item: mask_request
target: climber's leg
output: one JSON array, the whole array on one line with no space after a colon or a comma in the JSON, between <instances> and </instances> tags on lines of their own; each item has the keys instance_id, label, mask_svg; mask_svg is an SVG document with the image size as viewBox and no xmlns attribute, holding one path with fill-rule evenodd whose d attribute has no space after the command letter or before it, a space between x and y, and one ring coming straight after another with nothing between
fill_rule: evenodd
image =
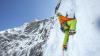
<instances>
[{"instance_id":1,"label":"climber's leg","mask_svg":"<svg viewBox=\"0 0 100 56\"><path fill-rule=\"evenodd\" d=\"M65 36L63 44L63 48L67 48L67 46L69 38L69 31L66 31L65 34Z\"/></svg>"}]
</instances>

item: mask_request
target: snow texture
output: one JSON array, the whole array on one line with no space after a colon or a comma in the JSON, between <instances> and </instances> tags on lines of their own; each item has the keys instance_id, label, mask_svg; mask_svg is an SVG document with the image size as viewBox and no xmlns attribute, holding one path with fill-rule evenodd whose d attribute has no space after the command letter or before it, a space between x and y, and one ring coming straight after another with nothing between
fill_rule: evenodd
<instances>
[{"instance_id":1,"label":"snow texture","mask_svg":"<svg viewBox=\"0 0 100 56\"><path fill-rule=\"evenodd\" d=\"M3 31L0 32L0 56L42 56L43 54L43 49L44 45L47 41L48 37L50 34L50 29L52 29L53 21L50 19L46 19L44 20L38 21L40 20L36 21L32 21L31 23L25 23L25 24L21 26L16 28L10 29Z\"/></svg>"},{"instance_id":2,"label":"snow texture","mask_svg":"<svg viewBox=\"0 0 100 56\"><path fill-rule=\"evenodd\" d=\"M76 25L77 30L76 28L77 33L75 35L71 36L70 37L68 45L68 50L64 52L64 56L96 56L100 56L100 44L99 46L100 42L100 10L99 12L100 8L100 1L98 0L61 0L60 6L59 7L56 11L56 13L58 12L62 13L62 15L66 16L67 13L68 15L68 17L72 17L73 18L74 16L74 14L77 20L77 27ZM61 49L62 47L62 45L64 34L60 31L59 26L58 19L57 22L55 24L55 30L53 30L53 31L55 35L50 39L50 43L48 40L48 46L49 44L47 52L45 56L63 56L62 54L63 54ZM56 20L56 17L55 18Z\"/></svg>"}]
</instances>

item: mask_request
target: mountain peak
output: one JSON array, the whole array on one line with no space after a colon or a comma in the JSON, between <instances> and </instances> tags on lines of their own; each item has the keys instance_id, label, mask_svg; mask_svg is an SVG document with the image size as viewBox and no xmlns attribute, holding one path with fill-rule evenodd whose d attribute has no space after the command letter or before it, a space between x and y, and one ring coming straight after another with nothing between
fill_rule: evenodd
<instances>
[{"instance_id":1,"label":"mountain peak","mask_svg":"<svg viewBox=\"0 0 100 56\"><path fill-rule=\"evenodd\" d=\"M53 24L51 23L53 19L52 20L50 19L45 19L43 20L35 20L29 23L26 23L21 26L11 29L10 29L3 31L0 32L0 55L9 56L27 56L25 55L32 56L32 55L35 56L42 56L43 52L43 46L44 44L47 40L50 33L51 27L52 29Z\"/></svg>"}]
</instances>

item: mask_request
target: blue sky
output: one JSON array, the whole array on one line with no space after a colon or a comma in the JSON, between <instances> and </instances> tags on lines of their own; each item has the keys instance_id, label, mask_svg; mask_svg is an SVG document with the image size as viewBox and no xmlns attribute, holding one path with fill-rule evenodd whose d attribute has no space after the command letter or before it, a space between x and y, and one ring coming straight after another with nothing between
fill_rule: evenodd
<instances>
[{"instance_id":1,"label":"blue sky","mask_svg":"<svg viewBox=\"0 0 100 56\"><path fill-rule=\"evenodd\" d=\"M56 0L0 0L0 30L5 30L6 29L15 27L20 25L26 22L28 22L32 20L33 19L42 19L50 17L54 15L54 12L56 4Z\"/></svg>"}]
</instances>

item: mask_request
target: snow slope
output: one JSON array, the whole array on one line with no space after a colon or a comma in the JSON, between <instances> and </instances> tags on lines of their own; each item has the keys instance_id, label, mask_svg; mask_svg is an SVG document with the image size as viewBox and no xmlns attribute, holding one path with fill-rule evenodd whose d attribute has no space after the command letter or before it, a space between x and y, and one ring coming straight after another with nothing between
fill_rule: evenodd
<instances>
[{"instance_id":1,"label":"snow slope","mask_svg":"<svg viewBox=\"0 0 100 56\"><path fill-rule=\"evenodd\" d=\"M100 18L98 18L100 14L99 15L100 11L99 13L100 7L99 8L100 2L99 4L100 1L98 0L90 0L92 1L86 0L76 0L76 14L75 12L76 16L77 20L78 20L77 25L77 33L74 39L76 44L75 43L72 51L70 51L70 55L73 56L100 56L100 44L99 46L100 42L99 39L100 41L100 34L98 30L97 31L98 26L95 25L97 25L97 21L96 20L100 19Z\"/></svg>"},{"instance_id":2,"label":"snow slope","mask_svg":"<svg viewBox=\"0 0 100 56\"><path fill-rule=\"evenodd\" d=\"M100 10L99 12L100 8L100 5L99 7L100 3L100 0L62 0L62 1L58 10L58 12L60 12L64 15L66 15L66 13L70 16L68 17L73 17L74 13L76 17L78 22L77 23L77 32L74 36L70 36L68 51L67 54L68 52L68 56L100 56L100 44L99 46L100 40L99 42L100 38L100 30L99 32L100 27L97 25L100 25L100 18L99 14L100 16ZM66 54L65 56L67 56Z\"/></svg>"},{"instance_id":3,"label":"snow slope","mask_svg":"<svg viewBox=\"0 0 100 56\"><path fill-rule=\"evenodd\" d=\"M51 30L50 35L48 38L49 38L46 45L47 45L46 48L46 50L44 52L44 56L62 56L63 55L62 52L62 47L64 35L60 29L59 21L57 20L56 19L54 26L55 27ZM57 19L57 17L54 18Z\"/></svg>"},{"instance_id":4,"label":"snow slope","mask_svg":"<svg viewBox=\"0 0 100 56\"><path fill-rule=\"evenodd\" d=\"M60 12L64 15L68 14L69 17L73 17L75 15L77 19L77 30L76 28L77 33L73 36L70 36L68 48L68 51L65 52L64 56L100 56L100 44L99 46L100 40L100 29L99 31L100 27L100 8L99 4L100 6L100 1L98 0L59 0L58 4L60 4L56 9L55 11L57 12L55 13ZM46 51L47 51L45 55L46 56L63 56L62 49L61 51L63 39L64 38L64 34L60 31L59 26L60 28L58 21L58 19L57 21L55 24L54 30L53 31L55 35L50 37L51 39L50 38L47 44L48 44L48 47ZM55 16L55 19L57 19L57 18Z\"/></svg>"}]
</instances>

